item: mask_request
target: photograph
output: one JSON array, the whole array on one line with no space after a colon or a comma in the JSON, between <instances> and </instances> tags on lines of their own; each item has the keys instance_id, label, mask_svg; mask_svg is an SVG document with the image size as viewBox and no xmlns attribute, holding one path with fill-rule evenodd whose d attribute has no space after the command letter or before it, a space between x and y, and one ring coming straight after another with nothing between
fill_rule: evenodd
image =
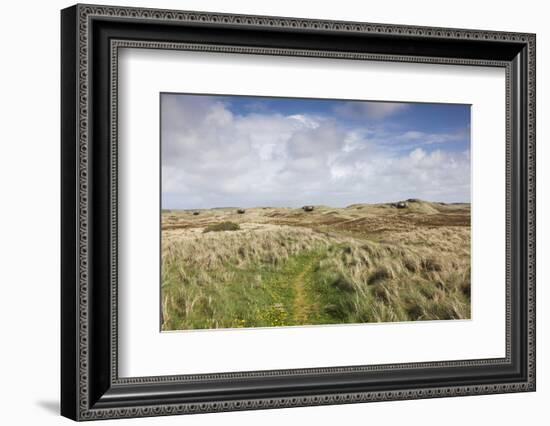
<instances>
[{"instance_id":1,"label":"photograph","mask_svg":"<svg viewBox=\"0 0 550 426\"><path fill-rule=\"evenodd\" d=\"M324 325L437 320L463 320L471 318L471 234L470 105L453 104L168 93L160 93L161 182L161 331Z\"/></svg>"}]
</instances>

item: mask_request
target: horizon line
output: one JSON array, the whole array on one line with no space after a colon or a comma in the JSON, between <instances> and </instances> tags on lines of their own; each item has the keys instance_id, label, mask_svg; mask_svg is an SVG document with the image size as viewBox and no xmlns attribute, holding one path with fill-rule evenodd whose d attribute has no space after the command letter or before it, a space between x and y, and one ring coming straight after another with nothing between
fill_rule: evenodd
<instances>
[{"instance_id":1,"label":"horizon line","mask_svg":"<svg viewBox=\"0 0 550 426\"><path fill-rule=\"evenodd\" d=\"M348 205L341 207L328 204L309 204L307 203L295 206L284 205L262 205L248 206L248 207L240 205L228 206L196 207L161 207L161 210L200 210L217 209L256 208L286 208L293 209L297 208L299 209L305 206L323 207L322 206L333 208L347 208L358 205L380 205L397 203L401 202L416 203L427 203L448 205L459 204L471 204L471 201L454 201L450 202L436 201L431 201L420 199L409 198L404 200L382 202L364 203L360 202L348 204Z\"/></svg>"}]
</instances>

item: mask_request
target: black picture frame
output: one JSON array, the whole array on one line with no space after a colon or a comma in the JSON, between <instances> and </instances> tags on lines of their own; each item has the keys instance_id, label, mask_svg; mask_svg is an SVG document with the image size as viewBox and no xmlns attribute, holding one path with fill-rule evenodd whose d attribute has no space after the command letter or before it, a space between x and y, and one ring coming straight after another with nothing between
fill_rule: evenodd
<instances>
[{"instance_id":1,"label":"black picture frame","mask_svg":"<svg viewBox=\"0 0 550 426\"><path fill-rule=\"evenodd\" d=\"M76 5L61 11L61 97L62 103L61 126L62 258L61 275L61 414L75 420L83 420L239 410L529 391L535 391L535 34L300 19L88 5ZM331 366L315 369L263 371L186 376L119 378L117 371L117 172L116 127L117 49L124 46L166 49L190 48L249 54L314 56L355 60L381 60L503 67L506 71L506 183L507 206L506 219L507 342L505 358L368 366Z\"/></svg>"}]
</instances>

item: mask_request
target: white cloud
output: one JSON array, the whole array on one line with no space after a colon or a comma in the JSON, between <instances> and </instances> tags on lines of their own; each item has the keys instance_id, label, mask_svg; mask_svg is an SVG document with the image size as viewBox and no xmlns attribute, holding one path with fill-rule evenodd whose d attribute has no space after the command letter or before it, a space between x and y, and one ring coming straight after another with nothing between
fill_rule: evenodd
<instances>
[{"instance_id":1,"label":"white cloud","mask_svg":"<svg viewBox=\"0 0 550 426\"><path fill-rule=\"evenodd\" d=\"M312 129L319 127L319 122L314 119L305 115L301 114L295 114L297 115L292 115L288 116L288 118L297 120L298 121L305 126Z\"/></svg>"},{"instance_id":2,"label":"white cloud","mask_svg":"<svg viewBox=\"0 0 550 426\"><path fill-rule=\"evenodd\" d=\"M162 177L163 207L168 208L201 208L231 206L251 207L264 205L299 206L306 204L323 204L342 206L354 203L392 201L405 198L422 198L437 201L470 201L470 163L469 152L428 151L421 142L405 150L395 151L378 142L389 135L378 135L376 130L344 127L336 120L303 114L287 116L275 113L254 113L246 115L234 115L226 105L208 98L162 95ZM392 137L420 141L427 136L413 130Z\"/></svg>"},{"instance_id":3,"label":"white cloud","mask_svg":"<svg viewBox=\"0 0 550 426\"><path fill-rule=\"evenodd\" d=\"M462 130L450 133L427 133L413 130L405 132L397 138L401 141L411 141L416 143L420 143L425 145L436 144L441 144L463 140L468 137L467 133L468 129L460 129Z\"/></svg>"}]
</instances>

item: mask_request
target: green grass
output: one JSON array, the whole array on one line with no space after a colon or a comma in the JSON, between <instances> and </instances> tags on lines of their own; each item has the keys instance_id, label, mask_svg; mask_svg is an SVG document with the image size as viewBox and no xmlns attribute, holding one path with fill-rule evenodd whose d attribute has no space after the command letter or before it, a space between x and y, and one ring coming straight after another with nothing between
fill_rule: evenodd
<instances>
[{"instance_id":1,"label":"green grass","mask_svg":"<svg viewBox=\"0 0 550 426\"><path fill-rule=\"evenodd\" d=\"M163 280L163 293L171 307L169 316L164 319L164 329L185 329L262 327L296 325L303 324L296 320L296 293L295 278L306 268L318 259L319 254L315 252L307 252L291 257L279 266L266 262L252 264L245 268L240 268L234 265L226 265L226 275L217 278L225 281L221 284L202 286L200 280L184 282L185 290L179 281L177 268L168 269ZM312 314L305 323L317 323L322 315ZM310 306L315 298L309 292L306 305ZM200 271L191 271L190 276L200 276ZM304 283L311 279L309 275L304 278Z\"/></svg>"},{"instance_id":2,"label":"green grass","mask_svg":"<svg viewBox=\"0 0 550 426\"><path fill-rule=\"evenodd\" d=\"M373 265L371 272L363 276L352 276L347 270L370 258L354 252L355 248L345 244L334 244L294 255L279 263L267 261L250 263L243 268L232 264L226 264L221 275L210 274L210 279L217 284L204 285L200 278L202 271L191 271L188 275L197 279L180 283L177 268L167 269L162 292L172 299L169 318L165 316L164 329L191 329L256 327L400 321L470 318L469 273L454 272L435 279L434 263L420 261L418 269L406 265L399 269L394 265ZM365 254L373 248L365 245L362 249Z\"/></svg>"}]
</instances>

